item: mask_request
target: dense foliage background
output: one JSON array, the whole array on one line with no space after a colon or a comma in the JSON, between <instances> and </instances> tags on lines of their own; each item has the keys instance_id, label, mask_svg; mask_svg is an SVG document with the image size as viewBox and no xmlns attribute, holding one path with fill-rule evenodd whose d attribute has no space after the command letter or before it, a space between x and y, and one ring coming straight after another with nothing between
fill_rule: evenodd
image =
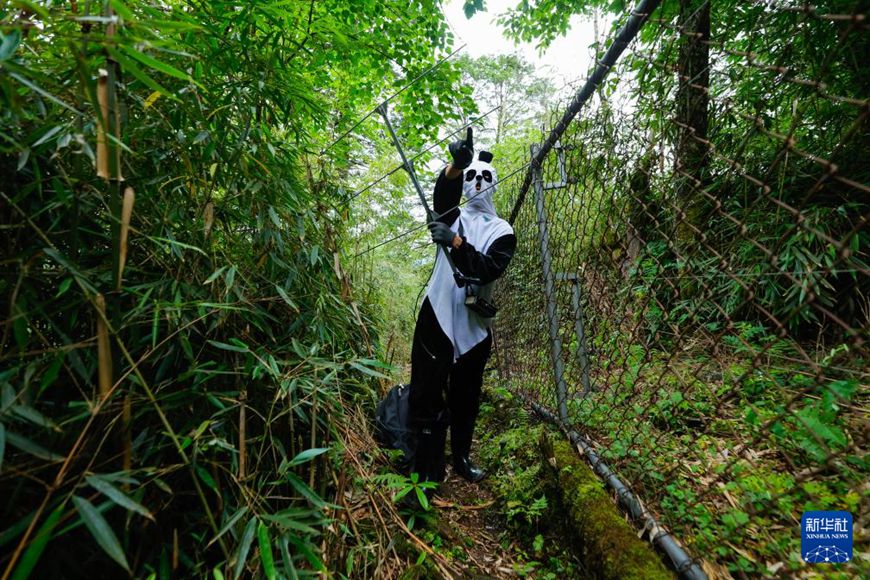
<instances>
[{"instance_id":1,"label":"dense foliage background","mask_svg":"<svg viewBox=\"0 0 870 580\"><path fill-rule=\"evenodd\" d=\"M13 2L0 9L0 215L3 231L0 451L0 566L17 578L29 575L79 577L110 574L205 576L210 570L239 575L249 566L274 577L276 564L291 578L298 568L323 569L323 535L335 477L328 450L344 404L361 394L368 399L377 349L370 304L355 301L340 255L347 236L348 209L337 180L353 171L352 153L363 154L377 125L364 125L324 155L319 153L381 99L397 91L451 50L453 39L435 2L141 2L104 2ZM422 143L468 104L467 91L453 88L459 72L448 62L391 102L402 134L411 144Z\"/></svg>"}]
</instances>

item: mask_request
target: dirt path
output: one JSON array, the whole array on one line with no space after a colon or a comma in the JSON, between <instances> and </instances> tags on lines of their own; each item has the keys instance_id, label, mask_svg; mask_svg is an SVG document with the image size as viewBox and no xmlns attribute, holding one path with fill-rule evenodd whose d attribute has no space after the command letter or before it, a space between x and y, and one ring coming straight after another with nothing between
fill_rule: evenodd
<instances>
[{"instance_id":1,"label":"dirt path","mask_svg":"<svg viewBox=\"0 0 870 580\"><path fill-rule=\"evenodd\" d=\"M475 443L477 458L483 467L499 466L500 472L493 472L480 484L471 484L454 474L450 468L434 499L432 511L423 516L398 510L388 480L397 477L371 435L369 419L361 408L350 416L342 437L348 469L338 484L336 520L344 525L332 527L335 532L325 543L329 561L346 563L354 578L509 578L528 577L545 579L586 577L582 565L572 553L559 528L551 522L554 512L540 514L533 522L508 520L509 506L519 509L534 499L517 495L523 476L528 487L528 462L524 463L516 446L526 449L534 437L525 424L515 427L512 435L503 424L493 431L487 419L479 430L480 440ZM512 443L505 444L498 434L506 436ZM486 466L485 457L494 465Z\"/></svg>"},{"instance_id":2,"label":"dirt path","mask_svg":"<svg viewBox=\"0 0 870 580\"><path fill-rule=\"evenodd\" d=\"M450 472L440 491L439 495L433 502L438 511L438 530L441 536L456 546L464 546L467 559L462 564L467 577L515 578L523 567L523 563L518 559L511 540L507 550L503 547L504 537L506 533L502 522L503 518L497 510L496 499L485 481L478 484L471 484Z\"/></svg>"}]
</instances>

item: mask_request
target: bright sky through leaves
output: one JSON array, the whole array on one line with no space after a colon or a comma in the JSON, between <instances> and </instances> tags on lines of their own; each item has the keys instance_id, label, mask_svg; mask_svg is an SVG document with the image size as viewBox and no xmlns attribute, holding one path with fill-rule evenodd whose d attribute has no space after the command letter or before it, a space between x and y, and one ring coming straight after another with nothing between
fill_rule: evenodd
<instances>
[{"instance_id":1,"label":"bright sky through leaves","mask_svg":"<svg viewBox=\"0 0 870 580\"><path fill-rule=\"evenodd\" d=\"M457 46L467 42L465 53L473 57L502 54L518 53L536 66L539 75L552 78L556 86L560 87L567 82L584 78L592 63L592 51L590 47L595 40L593 19L575 16L571 19L572 25L567 35L559 38L541 55L532 43L515 44L503 35L502 29L495 21L497 16L514 7L519 0L486 0L486 11L475 14L470 20L463 13L463 0L452 0L444 4L444 13L457 36ZM605 35L609 28L611 15L599 16L599 35Z\"/></svg>"}]
</instances>

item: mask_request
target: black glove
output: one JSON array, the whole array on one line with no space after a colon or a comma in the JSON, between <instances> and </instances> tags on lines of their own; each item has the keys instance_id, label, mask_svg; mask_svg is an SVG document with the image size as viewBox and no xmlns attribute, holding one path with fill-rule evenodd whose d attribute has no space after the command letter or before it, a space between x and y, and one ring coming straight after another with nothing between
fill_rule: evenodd
<instances>
[{"instance_id":1,"label":"black glove","mask_svg":"<svg viewBox=\"0 0 870 580\"><path fill-rule=\"evenodd\" d=\"M473 141L473 132L472 127L468 127L466 139L453 142L449 146L449 151L453 160L453 167L464 170L472 163L474 154Z\"/></svg>"},{"instance_id":2,"label":"black glove","mask_svg":"<svg viewBox=\"0 0 870 580\"><path fill-rule=\"evenodd\" d=\"M451 230L449 226L441 222L435 221L428 223L428 225L432 238L433 242L445 246L451 246L456 235L454 231Z\"/></svg>"}]
</instances>

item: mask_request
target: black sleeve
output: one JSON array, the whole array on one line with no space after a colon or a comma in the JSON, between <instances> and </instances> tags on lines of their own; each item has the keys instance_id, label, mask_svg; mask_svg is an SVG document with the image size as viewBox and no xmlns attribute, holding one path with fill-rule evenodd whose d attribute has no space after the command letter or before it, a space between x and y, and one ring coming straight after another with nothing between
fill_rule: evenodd
<instances>
[{"instance_id":1,"label":"black sleeve","mask_svg":"<svg viewBox=\"0 0 870 580\"><path fill-rule=\"evenodd\" d=\"M448 179L445 175L444 169L442 170L436 182L433 198L434 212L439 215L438 221L450 226L456 221L460 213L458 206L460 202L462 193L462 180L461 176L454 179Z\"/></svg>"},{"instance_id":2,"label":"black sleeve","mask_svg":"<svg viewBox=\"0 0 870 580\"><path fill-rule=\"evenodd\" d=\"M451 256L456 266L464 275L480 279L483 285L498 279L505 271L514 254L517 241L514 234L508 234L495 239L486 253L479 252L463 238L463 242L458 249L451 249Z\"/></svg>"}]
</instances>

